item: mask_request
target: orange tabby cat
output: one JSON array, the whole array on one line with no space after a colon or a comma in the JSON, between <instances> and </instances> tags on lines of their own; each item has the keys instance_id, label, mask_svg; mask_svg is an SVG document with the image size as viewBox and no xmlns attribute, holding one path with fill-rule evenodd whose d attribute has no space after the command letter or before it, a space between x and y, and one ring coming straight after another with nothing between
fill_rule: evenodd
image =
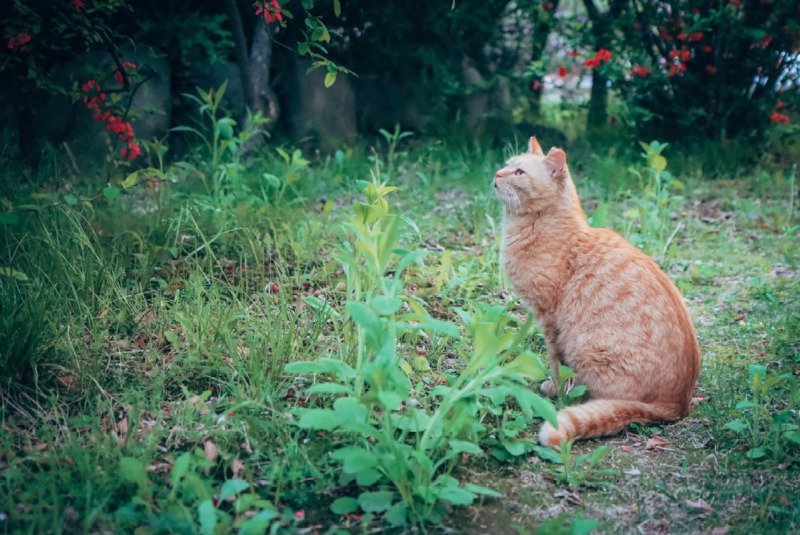
<instances>
[{"instance_id":1,"label":"orange tabby cat","mask_svg":"<svg viewBox=\"0 0 800 535\"><path fill-rule=\"evenodd\" d=\"M546 156L535 138L530 139L530 152L512 157L494 177L495 193L504 206L502 253L504 267L524 303L534 311L544 333L554 378L560 362L574 369L577 380L587 386L590 401L558 411L558 428L545 422L538 436L541 444L552 447L575 438L615 434L634 422L673 421L688 415L701 358L692 321L677 288L652 260L612 230L591 228L586 222L562 149L552 148ZM541 387L549 396L556 393L550 380Z\"/></svg>"}]
</instances>

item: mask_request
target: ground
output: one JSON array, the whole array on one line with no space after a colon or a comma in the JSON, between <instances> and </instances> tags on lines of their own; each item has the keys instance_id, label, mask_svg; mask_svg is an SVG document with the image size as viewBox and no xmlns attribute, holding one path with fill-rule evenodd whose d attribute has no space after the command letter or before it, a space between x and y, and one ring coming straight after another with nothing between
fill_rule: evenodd
<instances>
[{"instance_id":1,"label":"ground","mask_svg":"<svg viewBox=\"0 0 800 535\"><path fill-rule=\"evenodd\" d=\"M317 399L304 393L311 376L284 373L284 364L333 356L352 363L357 345L342 322L347 278L342 268L342 244L354 238L343 224L359 196L352 179L383 176L402 189L390 195L391 209L415 222L401 230L399 248L427 250L424 266L411 265L403 289L439 319L458 321L458 310L478 303L507 305L520 322L526 316L504 278L498 260L500 210L486 186L504 154L445 153L434 150L397 154L394 163L360 160L351 153L282 171L295 174L300 185L272 191L258 204L211 194L193 203L176 183L130 193L109 206L53 208L54 214L30 221L28 235L7 235L9 264L27 279L16 284L30 297L17 317L46 321L58 336L33 339L17 353L37 357L37 373L15 376L21 386L3 396L0 509L7 531L60 532L211 532L202 515L211 513L219 530L280 506L280 529L326 532L335 528L385 530L381 514L332 514L328 507L334 499L359 494L327 453L346 442L340 434L298 428L297 413ZM569 472L529 450L501 463L490 455L464 455L451 472L461 483L473 482L502 492L503 498L484 498L417 529L480 533L578 533L592 525L601 532L688 533L788 532L797 530L800 514L797 425L800 309L795 178L782 171L732 180L690 175L667 187L606 177L600 168L576 163L574 175L592 223L613 227L654 256L683 292L696 325L704 359L692 416L672 425L635 427L619 436L575 443L569 462L609 449L596 462L584 461ZM464 368L462 348L446 338L405 336L397 344L420 400L440 378L455 378ZM541 336L534 329L524 342L535 351L543 351ZM249 502L225 500L225 492L253 494ZM248 492L226 486L225 480L244 481ZM610 172L627 174L625 163ZM332 314L318 307L329 302Z\"/></svg>"}]
</instances>

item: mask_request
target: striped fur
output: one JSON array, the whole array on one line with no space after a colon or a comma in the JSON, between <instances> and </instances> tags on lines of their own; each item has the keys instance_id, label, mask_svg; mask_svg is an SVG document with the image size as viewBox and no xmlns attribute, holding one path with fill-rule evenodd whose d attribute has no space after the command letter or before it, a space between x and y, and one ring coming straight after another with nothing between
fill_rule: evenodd
<instances>
[{"instance_id":1,"label":"striped fur","mask_svg":"<svg viewBox=\"0 0 800 535\"><path fill-rule=\"evenodd\" d=\"M511 158L495 176L494 189L504 208L502 260L510 279L525 304L536 314L546 340L551 369L555 372L560 363L572 367L594 401L560 411L558 432L546 423L540 434L543 443L552 446L562 440L617 433L633 422L676 420L689 414L701 358L691 317L677 288L650 258L642 253L613 231L588 227L566 163L566 155L559 149L553 149L545 156L533 139L528 153Z\"/></svg>"},{"instance_id":2,"label":"striped fur","mask_svg":"<svg viewBox=\"0 0 800 535\"><path fill-rule=\"evenodd\" d=\"M623 430L632 423L645 423L655 421L672 421L678 419L679 415L676 411L637 401L597 399L575 406L568 407L558 412L558 428L554 428L551 424L545 423L542 427L539 434L539 441L542 445L555 448L562 442L566 442L578 438L586 438L616 434Z\"/></svg>"}]
</instances>

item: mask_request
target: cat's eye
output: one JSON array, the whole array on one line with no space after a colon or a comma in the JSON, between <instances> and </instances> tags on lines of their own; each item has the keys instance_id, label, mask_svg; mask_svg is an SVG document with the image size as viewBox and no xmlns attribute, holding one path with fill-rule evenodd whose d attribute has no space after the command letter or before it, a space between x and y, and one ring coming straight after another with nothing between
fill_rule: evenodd
<instances>
[{"instance_id":1,"label":"cat's eye","mask_svg":"<svg viewBox=\"0 0 800 535\"><path fill-rule=\"evenodd\" d=\"M520 169L517 169L515 172L515 174L519 176L520 175L524 174L524 171Z\"/></svg>"}]
</instances>

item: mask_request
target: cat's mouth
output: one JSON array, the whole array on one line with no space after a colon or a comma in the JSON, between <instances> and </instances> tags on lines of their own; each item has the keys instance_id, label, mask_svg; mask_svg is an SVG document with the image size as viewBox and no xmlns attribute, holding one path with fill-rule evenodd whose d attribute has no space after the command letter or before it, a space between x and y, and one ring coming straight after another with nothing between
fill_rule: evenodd
<instances>
[{"instance_id":1,"label":"cat's mouth","mask_svg":"<svg viewBox=\"0 0 800 535\"><path fill-rule=\"evenodd\" d=\"M493 183L493 187L496 197L504 204L506 208L514 210L521 208L521 201L516 191L510 186L501 181L495 180Z\"/></svg>"}]
</instances>

